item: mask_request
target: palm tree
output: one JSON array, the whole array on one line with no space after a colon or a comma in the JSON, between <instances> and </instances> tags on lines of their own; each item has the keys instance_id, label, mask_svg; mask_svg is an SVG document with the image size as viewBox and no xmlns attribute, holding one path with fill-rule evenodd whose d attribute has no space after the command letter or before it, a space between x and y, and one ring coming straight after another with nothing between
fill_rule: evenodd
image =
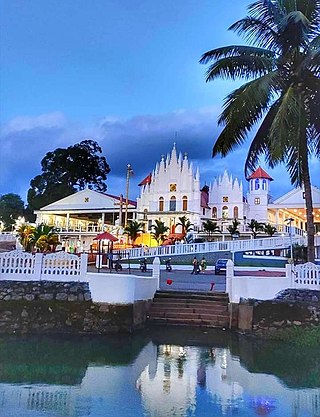
<instances>
[{"instance_id":1,"label":"palm tree","mask_svg":"<svg viewBox=\"0 0 320 417\"><path fill-rule=\"evenodd\" d=\"M139 222L135 220L131 220L124 229L124 234L128 235L133 245L135 241L141 232L142 233L144 230L144 224L143 222Z\"/></svg>"},{"instance_id":2,"label":"palm tree","mask_svg":"<svg viewBox=\"0 0 320 417\"><path fill-rule=\"evenodd\" d=\"M292 184L304 188L307 215L308 261L314 261L314 234L313 209L309 168L309 158L311 153L320 157L320 87L319 83L320 67L320 37L319 33L320 11L320 0L256 0L248 9L248 16L233 24L230 29L245 37L251 46L235 45L215 49L207 52L202 56L200 62L204 64L212 62L206 73L206 82L220 77L233 79L242 78L248 81L225 98L224 108L218 122L224 127L213 147L213 156L220 155L225 156L238 146L242 145L257 123L261 122L255 133L246 159L245 168L246 175L257 167L260 155L264 154L266 161L271 168L280 163L286 163Z\"/></svg>"},{"instance_id":3,"label":"palm tree","mask_svg":"<svg viewBox=\"0 0 320 417\"><path fill-rule=\"evenodd\" d=\"M155 225L151 225L154 230L151 234L157 242L159 246L165 240L168 230L169 232L169 227L165 226L165 223L159 220L155 220Z\"/></svg>"},{"instance_id":4,"label":"palm tree","mask_svg":"<svg viewBox=\"0 0 320 417\"><path fill-rule=\"evenodd\" d=\"M240 224L240 222L236 219L235 218L232 222L232 224L227 227L227 231L230 233L233 238L235 237L239 237L240 233L238 229L238 227Z\"/></svg>"},{"instance_id":5,"label":"palm tree","mask_svg":"<svg viewBox=\"0 0 320 417\"><path fill-rule=\"evenodd\" d=\"M183 216L178 218L179 220L179 222L175 225L178 226L180 225L182 228L182 232L185 236L189 231L193 230L193 225L187 217L188 216Z\"/></svg>"},{"instance_id":6,"label":"palm tree","mask_svg":"<svg viewBox=\"0 0 320 417\"><path fill-rule=\"evenodd\" d=\"M257 236L259 232L263 232L265 227L265 224L257 221L258 220L252 219L251 219L250 223L247 223L248 228L252 231L253 236L254 240Z\"/></svg>"},{"instance_id":7,"label":"palm tree","mask_svg":"<svg viewBox=\"0 0 320 417\"><path fill-rule=\"evenodd\" d=\"M275 227L270 224L265 224L264 229L265 233L269 236L273 236L277 231L276 227Z\"/></svg>"},{"instance_id":8,"label":"palm tree","mask_svg":"<svg viewBox=\"0 0 320 417\"><path fill-rule=\"evenodd\" d=\"M211 220L206 220L208 221L203 222L202 227L203 225L204 232L205 230L208 234L211 239L212 234L217 232L219 233L221 232L219 226L218 228L217 222L215 222Z\"/></svg>"},{"instance_id":9,"label":"palm tree","mask_svg":"<svg viewBox=\"0 0 320 417\"><path fill-rule=\"evenodd\" d=\"M48 251L54 251L56 246L60 243L59 238L54 227L55 226L44 225L46 224L39 224L34 230L32 240L34 247L38 248L41 252Z\"/></svg>"}]
</instances>

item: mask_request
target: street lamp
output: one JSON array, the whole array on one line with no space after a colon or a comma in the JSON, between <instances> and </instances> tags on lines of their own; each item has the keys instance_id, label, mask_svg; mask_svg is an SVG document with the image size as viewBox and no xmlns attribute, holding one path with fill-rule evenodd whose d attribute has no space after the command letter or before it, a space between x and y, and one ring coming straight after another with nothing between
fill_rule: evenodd
<instances>
[{"instance_id":1,"label":"street lamp","mask_svg":"<svg viewBox=\"0 0 320 417\"><path fill-rule=\"evenodd\" d=\"M286 223L287 221L289 228L290 245L290 252L291 264L293 264L293 250L292 233L292 222L295 220L293 218L289 218L285 219L285 221Z\"/></svg>"},{"instance_id":2,"label":"street lamp","mask_svg":"<svg viewBox=\"0 0 320 417\"><path fill-rule=\"evenodd\" d=\"M126 183L126 192L125 209L125 220L124 224L126 228L127 225L128 219L128 207L129 189L129 181L132 174L133 176L133 171L131 165L129 164L127 164L127 168Z\"/></svg>"}]
</instances>

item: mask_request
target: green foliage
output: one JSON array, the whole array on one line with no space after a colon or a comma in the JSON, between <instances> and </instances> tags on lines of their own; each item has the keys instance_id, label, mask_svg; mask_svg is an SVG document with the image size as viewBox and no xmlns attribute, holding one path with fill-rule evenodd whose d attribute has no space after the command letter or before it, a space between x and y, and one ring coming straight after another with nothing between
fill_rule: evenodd
<instances>
[{"instance_id":1,"label":"green foliage","mask_svg":"<svg viewBox=\"0 0 320 417\"><path fill-rule=\"evenodd\" d=\"M86 140L66 148L58 148L52 152L48 152L41 161L42 173L33 178L30 182L30 188L28 192L28 205L30 210L38 209L42 207L85 188L88 184L89 188L104 192L107 188L105 182L110 169L105 157L100 155L102 150L98 143L92 140Z\"/></svg>"},{"instance_id":2,"label":"green foliage","mask_svg":"<svg viewBox=\"0 0 320 417\"><path fill-rule=\"evenodd\" d=\"M245 165L246 176L256 168L260 158L263 154L268 165L272 168L281 163L286 165L292 183L296 186L304 185L306 200L308 241L308 259L314 261L314 236L313 213L309 164L310 154L320 157L320 118L319 114L320 102L320 37L319 33L320 5L318 0L301 1L283 0L257 0L248 7L248 16L234 23L230 28L245 38L249 45L235 45L218 48L206 52L199 61L204 64L210 63L206 76L207 81L223 78L234 80L238 78L245 80L244 84L229 94L225 100L223 111L219 118L218 122L223 128L213 147L213 156L220 155L225 156L244 143L249 133L255 130Z\"/></svg>"},{"instance_id":3,"label":"green foliage","mask_svg":"<svg viewBox=\"0 0 320 417\"><path fill-rule=\"evenodd\" d=\"M54 251L56 247L60 242L57 234L55 231L54 227L42 224L35 227L28 224L24 224L19 227L17 231L19 240L25 251L30 252L35 248L40 250L40 252Z\"/></svg>"},{"instance_id":4,"label":"green foliage","mask_svg":"<svg viewBox=\"0 0 320 417\"><path fill-rule=\"evenodd\" d=\"M276 227L275 227L268 223L269 224L265 224L264 229L265 233L269 236L273 236L277 231Z\"/></svg>"},{"instance_id":5,"label":"green foliage","mask_svg":"<svg viewBox=\"0 0 320 417\"><path fill-rule=\"evenodd\" d=\"M11 230L13 224L14 226L16 220L20 217L18 216L23 216L24 212L24 203L19 195L11 193L1 195L0 200L0 219L3 223L5 230Z\"/></svg>"},{"instance_id":6,"label":"green foliage","mask_svg":"<svg viewBox=\"0 0 320 417\"><path fill-rule=\"evenodd\" d=\"M293 247L293 259L295 264L298 263L303 263L307 261L307 249L304 245L294 244Z\"/></svg>"},{"instance_id":7,"label":"green foliage","mask_svg":"<svg viewBox=\"0 0 320 417\"><path fill-rule=\"evenodd\" d=\"M240 233L238 229L240 222L236 219L235 218L232 222L232 224L227 227L227 231L231 234L232 237L238 237Z\"/></svg>"},{"instance_id":8,"label":"green foliage","mask_svg":"<svg viewBox=\"0 0 320 417\"><path fill-rule=\"evenodd\" d=\"M155 220L155 225L152 225L152 227L154 231L151 233L155 240L157 241L158 245L162 243L165 239L168 231L169 231L169 227L165 226L165 223L159 220Z\"/></svg>"},{"instance_id":9,"label":"green foliage","mask_svg":"<svg viewBox=\"0 0 320 417\"><path fill-rule=\"evenodd\" d=\"M208 234L211 239L212 234L217 233L221 233L221 232L217 224L218 223L211 220L206 220L208 221L203 222L202 227L203 225L203 230L208 233Z\"/></svg>"},{"instance_id":10,"label":"green foliage","mask_svg":"<svg viewBox=\"0 0 320 417\"><path fill-rule=\"evenodd\" d=\"M134 244L137 238L144 230L144 224L143 222L139 222L135 220L130 220L126 227L124 229L124 234L128 235L131 240L132 244Z\"/></svg>"},{"instance_id":11,"label":"green foliage","mask_svg":"<svg viewBox=\"0 0 320 417\"><path fill-rule=\"evenodd\" d=\"M265 229L265 224L257 221L258 220L252 219L251 220L249 223L247 223L248 228L252 231L253 237L255 239L259 232L263 232Z\"/></svg>"},{"instance_id":12,"label":"green foliage","mask_svg":"<svg viewBox=\"0 0 320 417\"><path fill-rule=\"evenodd\" d=\"M178 226L180 225L182 228L182 233L186 235L189 232L193 230L193 225L187 217L188 216L182 216L178 218L179 220L179 222L175 225Z\"/></svg>"}]
</instances>

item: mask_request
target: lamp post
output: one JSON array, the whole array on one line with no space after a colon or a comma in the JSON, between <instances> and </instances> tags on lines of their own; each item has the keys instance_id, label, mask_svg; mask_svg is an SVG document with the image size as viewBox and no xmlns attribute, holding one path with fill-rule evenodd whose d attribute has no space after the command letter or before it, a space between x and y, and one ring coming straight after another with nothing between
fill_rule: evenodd
<instances>
[{"instance_id":1,"label":"lamp post","mask_svg":"<svg viewBox=\"0 0 320 417\"><path fill-rule=\"evenodd\" d=\"M291 228L292 222L295 220L293 218L289 218L285 219L285 221L286 223L287 221L289 228L290 245L290 255L291 263L292 265L294 261L293 258L293 250L292 233L292 226Z\"/></svg>"},{"instance_id":2,"label":"lamp post","mask_svg":"<svg viewBox=\"0 0 320 417\"><path fill-rule=\"evenodd\" d=\"M127 165L126 183L126 192L125 209L125 220L124 224L125 228L127 226L128 218L128 206L129 190L129 186L130 176L134 173L130 164Z\"/></svg>"}]
</instances>

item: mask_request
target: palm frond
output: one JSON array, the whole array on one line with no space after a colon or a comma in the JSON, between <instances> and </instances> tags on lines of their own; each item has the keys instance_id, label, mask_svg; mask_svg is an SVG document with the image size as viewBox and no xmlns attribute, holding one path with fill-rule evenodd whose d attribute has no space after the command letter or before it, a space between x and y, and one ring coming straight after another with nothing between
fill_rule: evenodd
<instances>
[{"instance_id":1,"label":"palm frond","mask_svg":"<svg viewBox=\"0 0 320 417\"><path fill-rule=\"evenodd\" d=\"M273 52L267 49L249 46L239 45L231 45L231 46L216 48L207 52L203 54L199 62L202 64L206 64L212 61L218 60L222 58L237 56L252 56L273 58L274 56Z\"/></svg>"},{"instance_id":2,"label":"palm frond","mask_svg":"<svg viewBox=\"0 0 320 417\"><path fill-rule=\"evenodd\" d=\"M224 105L224 110L219 119L219 124L226 124L223 130L214 144L212 156L220 155L225 156L231 151L240 145L244 142L247 134L268 108L271 100L276 95L276 90L274 89L275 81L278 77L277 72L270 72L269 74L247 83L230 94L227 98Z\"/></svg>"},{"instance_id":3,"label":"palm frond","mask_svg":"<svg viewBox=\"0 0 320 417\"><path fill-rule=\"evenodd\" d=\"M236 22L229 27L229 29L237 33L250 43L251 45L254 44L260 47L264 48L268 48L271 50L275 50L279 47L278 40L278 35L274 28L265 23L258 19L253 18L248 16Z\"/></svg>"},{"instance_id":4,"label":"palm frond","mask_svg":"<svg viewBox=\"0 0 320 417\"><path fill-rule=\"evenodd\" d=\"M272 158L270 151L270 146L269 131L272 125L274 118L278 111L279 105L279 100L277 100L271 107L262 122L252 142L248 151L244 170L246 178L255 170L259 162L260 156L265 155L266 160L269 165L272 164Z\"/></svg>"},{"instance_id":5,"label":"palm frond","mask_svg":"<svg viewBox=\"0 0 320 417\"><path fill-rule=\"evenodd\" d=\"M247 79L251 78L260 77L266 74L272 70L274 66L272 61L268 58L263 57L235 56L221 59L216 62L209 67L206 73L206 82L212 81L216 78L228 78L234 80L238 78L242 78Z\"/></svg>"}]
</instances>

